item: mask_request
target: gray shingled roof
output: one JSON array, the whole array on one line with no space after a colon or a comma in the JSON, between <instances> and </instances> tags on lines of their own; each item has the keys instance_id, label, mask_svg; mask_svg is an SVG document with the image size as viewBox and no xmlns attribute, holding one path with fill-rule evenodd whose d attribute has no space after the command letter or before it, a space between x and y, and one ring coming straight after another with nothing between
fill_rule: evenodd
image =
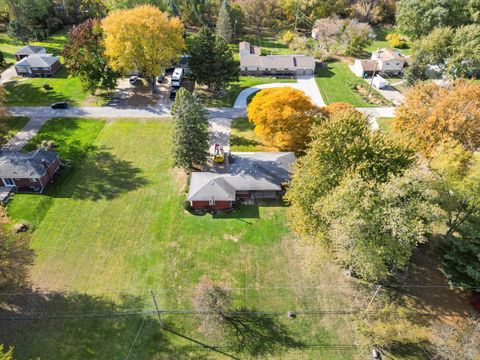
<instances>
[{"instance_id":1,"label":"gray shingled roof","mask_svg":"<svg viewBox=\"0 0 480 360\"><path fill-rule=\"evenodd\" d=\"M31 55L36 54L40 52L45 51L45 48L41 46L39 46L27 45L23 47L16 52L15 55Z\"/></svg>"},{"instance_id":2,"label":"gray shingled roof","mask_svg":"<svg viewBox=\"0 0 480 360\"><path fill-rule=\"evenodd\" d=\"M206 201L210 200L221 201L231 201L235 200L235 191L278 191L282 189L282 185L290 180L291 165L297 160L293 152L280 152L276 153L260 152L253 153L232 153L231 161L222 167L214 167L211 172L201 172L193 173L190 182L190 188L188 198L191 201Z\"/></svg>"},{"instance_id":3,"label":"gray shingled roof","mask_svg":"<svg viewBox=\"0 0 480 360\"><path fill-rule=\"evenodd\" d=\"M56 62L60 59L50 54L35 54L24 58L15 64L15 66L19 66L42 67L50 67Z\"/></svg>"},{"instance_id":4,"label":"gray shingled roof","mask_svg":"<svg viewBox=\"0 0 480 360\"><path fill-rule=\"evenodd\" d=\"M58 154L54 152L42 150L37 150L29 152L22 152L10 150L0 150L0 178L40 178L45 174L46 170L43 162L49 165L57 158Z\"/></svg>"},{"instance_id":5,"label":"gray shingled roof","mask_svg":"<svg viewBox=\"0 0 480 360\"><path fill-rule=\"evenodd\" d=\"M253 55L249 56L241 56L240 61L241 67L250 67L259 68L260 70L267 69L275 69L282 70L287 69L291 70L304 69L315 69L315 62L314 58L310 56L298 55L270 55L264 56Z\"/></svg>"}]
</instances>

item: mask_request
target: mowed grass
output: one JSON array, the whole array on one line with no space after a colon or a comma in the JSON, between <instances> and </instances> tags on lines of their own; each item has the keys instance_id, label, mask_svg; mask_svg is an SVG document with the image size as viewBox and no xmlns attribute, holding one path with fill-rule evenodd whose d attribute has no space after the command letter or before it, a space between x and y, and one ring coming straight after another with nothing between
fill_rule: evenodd
<instances>
[{"instance_id":1,"label":"mowed grass","mask_svg":"<svg viewBox=\"0 0 480 360\"><path fill-rule=\"evenodd\" d=\"M216 94L201 90L196 90L206 107L233 107L234 103L241 91L250 87L264 84L277 83L292 83L296 82L296 79L279 79L271 77L257 77L241 76L238 82L233 82L220 94Z\"/></svg>"},{"instance_id":2,"label":"mowed grass","mask_svg":"<svg viewBox=\"0 0 480 360\"><path fill-rule=\"evenodd\" d=\"M26 125L29 119L26 117L2 116L0 119L0 147L6 143L20 130Z\"/></svg>"},{"instance_id":3,"label":"mowed grass","mask_svg":"<svg viewBox=\"0 0 480 360\"><path fill-rule=\"evenodd\" d=\"M373 52L380 48L391 48L391 47L386 39L386 36L391 33L394 33L394 31L383 28L374 28L374 32L376 36L375 40L368 46L364 49L367 53L368 57L370 57L372 52ZM400 35L402 37L406 39L409 46L408 48L402 49L398 48L394 48L395 50L399 50L402 54L407 55L411 55L411 44L406 36Z\"/></svg>"},{"instance_id":4,"label":"mowed grass","mask_svg":"<svg viewBox=\"0 0 480 360\"><path fill-rule=\"evenodd\" d=\"M54 55L59 55L63 47L67 40L68 29L64 29L60 31L53 34L44 40L37 42L31 42L30 45L42 46L46 48L47 53L50 53ZM11 37L6 33L0 33L0 50L4 55L7 62L13 63L16 61L14 55L24 44L20 41Z\"/></svg>"},{"instance_id":5,"label":"mowed grass","mask_svg":"<svg viewBox=\"0 0 480 360\"><path fill-rule=\"evenodd\" d=\"M170 151L172 125L169 120L120 120L109 122L98 120L51 119L29 146L34 147L41 139L54 138L62 157L71 159L73 165L45 195L16 194L7 211L14 221L26 220L36 224L31 245L37 256L31 274L33 285L42 289L68 291L74 295L63 295L42 300L42 311L80 314L154 308L149 288L153 290L162 309L177 310L191 310L196 285L204 275L232 289L236 305L282 314L292 310L309 313L292 320L283 314L272 318L276 328L285 330L298 346L285 347L278 343L273 348L287 358L324 359L351 359L359 350L354 346L338 349L328 347L333 344L352 344L355 336L347 316L319 315L318 310L350 309L354 306L346 293L348 289L340 272L323 272L323 278L313 280L303 277L302 253L296 253L294 240L286 225L285 207L281 204L266 206L247 206L236 212L222 216L194 216L183 210L185 177L182 172L173 169ZM3 328L2 343L15 346L18 358L42 358L99 359L125 358L142 318L134 315L116 319L84 319L59 321L18 323ZM206 352L184 339L159 330L159 324L155 317L148 316L134 348L132 358L149 359L166 355L189 358ZM182 334L209 344L222 345L221 341L206 337L199 332L198 316L188 315L163 315L164 324ZM213 358L225 358L211 351L206 354Z\"/></svg>"},{"instance_id":6,"label":"mowed grass","mask_svg":"<svg viewBox=\"0 0 480 360\"><path fill-rule=\"evenodd\" d=\"M392 124L394 120L393 118L377 118L376 121L378 122L380 130L387 133L391 131L392 125Z\"/></svg>"},{"instance_id":7,"label":"mowed grass","mask_svg":"<svg viewBox=\"0 0 480 360\"><path fill-rule=\"evenodd\" d=\"M356 107L369 107L376 106L367 102L350 88L349 83L355 83L362 80L356 77L345 62L340 61L328 62L326 68L317 69L316 78L317 85L326 104L330 104L336 102L343 102L348 103Z\"/></svg>"},{"instance_id":8,"label":"mowed grass","mask_svg":"<svg viewBox=\"0 0 480 360\"><path fill-rule=\"evenodd\" d=\"M259 136L255 134L254 130L255 126L246 118L236 118L232 120L231 129L230 139L231 151L238 152L242 152L263 151L272 152L279 151L277 148L267 145L263 139Z\"/></svg>"}]
</instances>

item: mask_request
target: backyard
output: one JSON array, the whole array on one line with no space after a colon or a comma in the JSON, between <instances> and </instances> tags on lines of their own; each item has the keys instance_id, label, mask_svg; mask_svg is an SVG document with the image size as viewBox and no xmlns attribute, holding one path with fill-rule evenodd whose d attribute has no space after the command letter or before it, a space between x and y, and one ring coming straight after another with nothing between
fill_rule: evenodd
<instances>
[{"instance_id":1,"label":"backyard","mask_svg":"<svg viewBox=\"0 0 480 360\"><path fill-rule=\"evenodd\" d=\"M393 33L395 31L384 28L375 28L374 31L376 37L370 45L366 47L365 51L367 52L368 57L370 57L372 52L373 52L380 48L388 48L390 47L386 38L389 33ZM403 49L397 48L402 54L407 55L411 54L411 46ZM407 40L407 45L411 45L407 37L402 35L401 36Z\"/></svg>"},{"instance_id":2,"label":"backyard","mask_svg":"<svg viewBox=\"0 0 480 360\"><path fill-rule=\"evenodd\" d=\"M321 279L303 275L301 248L296 246L286 225L285 206L246 206L231 214L222 216L194 216L183 210L185 175L172 167L170 152L171 121L167 120L118 120L110 122L99 120L53 119L48 122L27 148L32 149L43 139L53 139L62 157L71 164L45 195L17 194L6 210L14 221L25 221L33 226L31 245L36 257L31 273L32 285L38 289L63 292L43 297L37 293L23 296L12 295L10 300L26 311L73 316L103 314L100 318L79 318L75 320L12 322L2 327L0 336L5 344L14 345L17 358L53 358L61 352L63 358L77 359L125 357L138 329L142 328L131 358L150 359L156 354L178 354L181 359L206 354L205 350L177 334L221 347L198 331L198 317L186 314L161 315L164 325L177 333L160 331L158 320L144 312L153 308L151 288L163 310L191 310L195 287L204 275L232 289L236 305L276 314L268 319L273 335L262 338L264 351L312 359L349 359L361 350L353 342L355 334L348 316L323 314L321 310L352 309L359 304L351 301L351 289L343 275L325 261ZM287 310L295 310L300 314L295 320L286 316ZM108 318L108 314L121 311L125 316Z\"/></svg>"},{"instance_id":3,"label":"backyard","mask_svg":"<svg viewBox=\"0 0 480 360\"><path fill-rule=\"evenodd\" d=\"M264 151L268 152L275 151L279 151L277 148L269 146L265 143L263 139L254 133L254 125L248 121L248 118L236 118L232 120L230 139L231 151L241 152Z\"/></svg>"}]
</instances>

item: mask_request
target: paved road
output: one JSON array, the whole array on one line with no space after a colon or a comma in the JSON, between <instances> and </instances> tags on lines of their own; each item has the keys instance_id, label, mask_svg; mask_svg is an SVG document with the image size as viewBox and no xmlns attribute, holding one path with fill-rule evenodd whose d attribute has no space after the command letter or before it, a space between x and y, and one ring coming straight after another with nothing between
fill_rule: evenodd
<instances>
[{"instance_id":1,"label":"paved road","mask_svg":"<svg viewBox=\"0 0 480 360\"><path fill-rule=\"evenodd\" d=\"M49 107L10 107L6 110L12 115L19 116L36 117L40 116L49 118L56 117L78 117L101 118L120 118L124 117L129 118L170 117L170 110L167 106L161 107L131 108L127 107L117 107L105 106L103 107L71 107L67 109L62 109L54 110Z\"/></svg>"},{"instance_id":2,"label":"paved road","mask_svg":"<svg viewBox=\"0 0 480 360\"><path fill-rule=\"evenodd\" d=\"M289 87L302 91L312 99L312 102L318 106L325 106L325 102L324 102L315 80L314 76L299 76L296 83L276 83L264 84L251 87L244 90L240 93L235 102L234 108L241 109L245 109L247 105L247 101L248 97L257 91L270 88Z\"/></svg>"},{"instance_id":3,"label":"paved road","mask_svg":"<svg viewBox=\"0 0 480 360\"><path fill-rule=\"evenodd\" d=\"M396 116L395 115L395 107L379 107L375 108L357 108L357 110L365 114L375 118L383 117L387 117L387 118Z\"/></svg>"}]
</instances>

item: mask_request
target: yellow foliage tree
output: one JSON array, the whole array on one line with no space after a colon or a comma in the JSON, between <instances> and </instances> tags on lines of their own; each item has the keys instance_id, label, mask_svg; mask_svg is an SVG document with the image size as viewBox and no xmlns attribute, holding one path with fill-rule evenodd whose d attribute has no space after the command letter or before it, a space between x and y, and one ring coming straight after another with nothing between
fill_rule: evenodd
<instances>
[{"instance_id":1,"label":"yellow foliage tree","mask_svg":"<svg viewBox=\"0 0 480 360\"><path fill-rule=\"evenodd\" d=\"M396 110L396 117L393 123L394 130L410 145L414 147L424 155L429 157L436 146L447 141L455 140L467 150L474 151L480 147L480 84L464 80L458 80L445 87L439 86L432 82L420 83L410 90L405 103Z\"/></svg>"},{"instance_id":2,"label":"yellow foliage tree","mask_svg":"<svg viewBox=\"0 0 480 360\"><path fill-rule=\"evenodd\" d=\"M157 7L149 5L143 5L130 9L113 11L101 22L105 35L105 53L109 60L109 64L112 69L124 74L137 70L150 84L153 92L155 91L155 78L161 73L164 68L171 66L172 62L181 54L184 48L184 42L183 38L184 28L179 18L170 18L167 14L160 11Z\"/></svg>"},{"instance_id":3,"label":"yellow foliage tree","mask_svg":"<svg viewBox=\"0 0 480 360\"><path fill-rule=\"evenodd\" d=\"M286 87L261 90L256 94L247 108L249 119L255 126L255 133L264 138L269 145L277 147L281 149L297 151L305 148L309 138L309 134L315 117L319 110L304 93L298 90Z\"/></svg>"}]
</instances>

